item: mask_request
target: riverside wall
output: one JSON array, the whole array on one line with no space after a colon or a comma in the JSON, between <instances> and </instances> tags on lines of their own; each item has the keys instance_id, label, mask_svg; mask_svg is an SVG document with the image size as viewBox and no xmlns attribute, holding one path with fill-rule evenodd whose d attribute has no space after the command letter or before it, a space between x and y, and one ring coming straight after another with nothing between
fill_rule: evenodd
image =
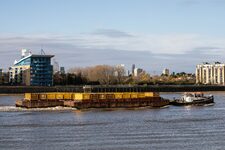
<instances>
[{"instance_id":1,"label":"riverside wall","mask_svg":"<svg viewBox=\"0 0 225 150\"><path fill-rule=\"evenodd\" d=\"M0 94L18 94L29 93L50 92L151 92L187 92L208 91L225 91L225 86L207 85L159 85L139 86L135 86L125 85L121 86L117 85L118 86L54 86L50 87L30 86L0 86Z\"/></svg>"}]
</instances>

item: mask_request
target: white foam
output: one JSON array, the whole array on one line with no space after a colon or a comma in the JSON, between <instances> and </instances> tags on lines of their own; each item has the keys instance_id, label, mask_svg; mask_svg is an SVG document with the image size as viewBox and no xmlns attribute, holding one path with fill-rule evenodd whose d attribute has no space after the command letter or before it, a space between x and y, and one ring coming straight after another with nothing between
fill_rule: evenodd
<instances>
[{"instance_id":1,"label":"white foam","mask_svg":"<svg viewBox=\"0 0 225 150\"><path fill-rule=\"evenodd\" d=\"M215 103L212 103L208 104L203 105L205 106L213 106L214 104Z\"/></svg>"},{"instance_id":2,"label":"white foam","mask_svg":"<svg viewBox=\"0 0 225 150\"><path fill-rule=\"evenodd\" d=\"M30 109L24 108L13 106L0 106L0 112L10 112L25 111L60 111L73 110L77 110L76 108L64 107L59 106L55 107L41 108L28 108Z\"/></svg>"}]
</instances>

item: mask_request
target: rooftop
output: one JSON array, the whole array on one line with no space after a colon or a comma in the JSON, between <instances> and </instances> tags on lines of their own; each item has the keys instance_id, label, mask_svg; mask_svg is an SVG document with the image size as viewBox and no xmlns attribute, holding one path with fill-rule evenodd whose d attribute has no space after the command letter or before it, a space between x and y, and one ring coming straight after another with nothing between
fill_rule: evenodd
<instances>
[{"instance_id":1,"label":"rooftop","mask_svg":"<svg viewBox=\"0 0 225 150\"><path fill-rule=\"evenodd\" d=\"M18 61L15 60L14 65L16 65L28 58L34 57L38 58L37 57L41 58L40 57L44 58L42 57L47 58L45 57L50 58L54 57L54 55L50 55L36 54L31 54L22 58Z\"/></svg>"}]
</instances>

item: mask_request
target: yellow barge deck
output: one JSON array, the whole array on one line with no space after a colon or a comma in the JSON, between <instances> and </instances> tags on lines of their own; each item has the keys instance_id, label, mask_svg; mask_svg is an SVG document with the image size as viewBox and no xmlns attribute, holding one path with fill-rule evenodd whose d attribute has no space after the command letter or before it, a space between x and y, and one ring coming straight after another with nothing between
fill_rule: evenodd
<instances>
[{"instance_id":1,"label":"yellow barge deck","mask_svg":"<svg viewBox=\"0 0 225 150\"><path fill-rule=\"evenodd\" d=\"M16 101L16 107L37 108L54 107L58 106L73 107L78 109L97 108L127 108L144 107L148 106L155 107L162 107L169 104L169 100L164 99L160 97L158 93L152 92L134 92L112 93L60 93L56 92L58 93L25 93L25 95L24 99Z\"/></svg>"}]
</instances>

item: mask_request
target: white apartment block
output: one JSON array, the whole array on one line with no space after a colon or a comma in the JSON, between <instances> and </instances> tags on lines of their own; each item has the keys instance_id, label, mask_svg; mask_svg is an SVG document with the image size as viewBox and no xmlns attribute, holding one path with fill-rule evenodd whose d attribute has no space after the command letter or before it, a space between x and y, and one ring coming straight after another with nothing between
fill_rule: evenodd
<instances>
[{"instance_id":1,"label":"white apartment block","mask_svg":"<svg viewBox=\"0 0 225 150\"><path fill-rule=\"evenodd\" d=\"M169 76L170 74L169 73L169 69L165 68L162 73L164 75L165 75Z\"/></svg>"},{"instance_id":2,"label":"white apartment block","mask_svg":"<svg viewBox=\"0 0 225 150\"><path fill-rule=\"evenodd\" d=\"M134 71L134 76L136 77L140 75L144 70L140 68L135 68Z\"/></svg>"},{"instance_id":3,"label":"white apartment block","mask_svg":"<svg viewBox=\"0 0 225 150\"><path fill-rule=\"evenodd\" d=\"M221 85L225 85L225 64L223 64L219 62L215 62L214 64L210 64L206 62L207 63L200 64L196 66L196 83L199 84L210 84Z\"/></svg>"}]
</instances>

